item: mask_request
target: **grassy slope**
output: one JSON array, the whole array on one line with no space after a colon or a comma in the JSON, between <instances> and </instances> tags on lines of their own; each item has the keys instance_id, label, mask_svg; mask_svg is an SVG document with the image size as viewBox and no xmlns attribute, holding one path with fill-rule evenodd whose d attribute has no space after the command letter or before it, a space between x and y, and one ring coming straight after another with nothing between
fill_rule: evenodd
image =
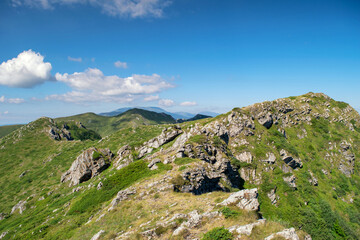
<instances>
[{"instance_id":1,"label":"grassy slope","mask_svg":"<svg viewBox=\"0 0 360 240\"><path fill-rule=\"evenodd\" d=\"M0 138L1 138L5 136L14 131L24 125L19 124L17 125L12 125L0 126Z\"/></svg>"},{"instance_id":2,"label":"grassy slope","mask_svg":"<svg viewBox=\"0 0 360 240\"><path fill-rule=\"evenodd\" d=\"M157 113L149 111L138 109L132 109L117 116L111 117L102 116L91 113L86 113L78 115L67 117L58 118L54 121L68 121L72 120L77 121L83 123L86 127L99 133L103 137L123 128L140 126L141 125L150 125L159 124L174 123L175 121L171 116L161 113Z\"/></svg>"},{"instance_id":3,"label":"grassy slope","mask_svg":"<svg viewBox=\"0 0 360 240\"><path fill-rule=\"evenodd\" d=\"M144 126L122 129L99 142L95 141L57 142L50 140L40 129L48 123L37 120L28 130L16 131L1 141L0 157L1 165L6 167L0 174L0 183L2 187L0 198L0 212L8 213L18 201L30 197L27 204L28 208L22 215L16 214L0 222L0 233L6 230L11 233L5 237L16 236L23 239L84 239L88 239L101 229L106 230L106 238L111 239L117 232L126 230L131 226L135 227L150 220L153 224L164 215L190 211L196 209L202 212L208 207L227 197L228 193L219 192L197 196L186 194L164 192L159 194L151 193L143 199L132 199L119 205L116 210L97 222L85 225L91 215L99 216L99 212L120 189L136 183L138 188L144 187L143 181L152 181L163 174L169 167L161 166L157 172L150 172L141 160L120 171L109 169L100 176L80 185L85 187L92 183L95 187L100 180L106 187L99 191L92 189L74 193L63 184L59 184L60 174L67 170L71 163L82 150L90 146L108 147L114 152L125 144L136 146L160 133L163 126ZM286 128L287 140L280 134L274 126L268 130L256 122L255 136L246 137L253 148L230 149L234 152L249 150L255 157L253 167L263 174L263 182L260 186L261 213L269 220L269 224L255 229L250 239L261 239L273 232L292 226L303 229L312 235L314 239L356 239L360 234L360 181L359 170L360 128L355 127L355 132L350 131L343 123L327 123L323 118L312 122L312 125L302 124ZM324 159L329 141L338 144L344 139L351 139L353 151L356 157L355 174L348 179L336 169L337 162L330 162ZM281 171L278 163L281 162L278 151L283 148L303 159L304 167L294 172L297 178L297 190L291 189L281 177L289 175ZM242 212L237 219L226 219L213 223L205 223L196 231L205 232L215 226L228 226L253 222L256 217ZM264 166L260 161L271 150L278 159L274 171L264 172ZM272 206L266 192L276 186L279 198L277 206ZM174 166L175 172L191 166L191 161L177 161ZM319 181L319 186L312 186L308 181L310 168ZM339 111L345 108L344 104L333 101L331 106ZM298 139L297 135L304 127L309 135L303 139ZM198 121L202 125L227 116L223 115L213 119L206 119ZM161 239L170 239L171 229L166 229ZM18 174L30 168L35 168L19 180ZM314 109L324 100L313 98ZM43 160L53 155L53 161L43 164ZM332 170L328 176L322 173L321 169ZM181 124L184 129L194 122ZM256 186L246 182L246 188ZM46 200L38 201L40 196L44 196ZM351 197L354 203L348 203ZM245 107L240 111L248 111ZM54 191L51 195L47 195L50 191ZM174 208L173 203L179 203ZM139 236L135 234L134 239Z\"/></svg>"}]
</instances>

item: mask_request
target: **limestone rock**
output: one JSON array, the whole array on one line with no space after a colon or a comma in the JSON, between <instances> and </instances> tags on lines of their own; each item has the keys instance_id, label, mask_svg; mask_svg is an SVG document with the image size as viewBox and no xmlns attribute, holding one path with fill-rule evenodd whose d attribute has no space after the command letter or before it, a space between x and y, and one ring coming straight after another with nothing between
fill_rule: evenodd
<instances>
[{"instance_id":1,"label":"limestone rock","mask_svg":"<svg viewBox=\"0 0 360 240\"><path fill-rule=\"evenodd\" d=\"M153 168L151 167L156 166L156 164L161 162L161 160L159 159L155 159L151 161L152 162L148 164L148 168Z\"/></svg>"},{"instance_id":2,"label":"limestone rock","mask_svg":"<svg viewBox=\"0 0 360 240\"><path fill-rule=\"evenodd\" d=\"M128 166L132 161L133 163L133 157L131 153L131 147L128 145L126 145L122 147L118 150L115 160L114 158L114 168L115 166L117 170L119 170L124 167Z\"/></svg>"},{"instance_id":3,"label":"limestone rock","mask_svg":"<svg viewBox=\"0 0 360 240\"><path fill-rule=\"evenodd\" d=\"M276 238L277 236L285 238L287 240L299 240L299 238L294 228L289 228L277 233L271 235L265 238L264 240L270 240Z\"/></svg>"},{"instance_id":4,"label":"limestone rock","mask_svg":"<svg viewBox=\"0 0 360 240\"><path fill-rule=\"evenodd\" d=\"M271 152L267 153L266 154L266 159L261 161L268 163L269 164L274 164L276 160L276 156Z\"/></svg>"},{"instance_id":5,"label":"limestone rock","mask_svg":"<svg viewBox=\"0 0 360 240\"><path fill-rule=\"evenodd\" d=\"M136 189L134 188L127 188L129 189L122 190L117 193L117 195L112 201L108 210L108 211L112 211L120 202L128 199L130 195L132 195L136 194Z\"/></svg>"},{"instance_id":6,"label":"limestone rock","mask_svg":"<svg viewBox=\"0 0 360 240\"><path fill-rule=\"evenodd\" d=\"M0 239L3 239L8 233L8 231L4 231L6 232L2 232L0 235Z\"/></svg>"},{"instance_id":7,"label":"limestone rock","mask_svg":"<svg viewBox=\"0 0 360 240\"><path fill-rule=\"evenodd\" d=\"M6 215L4 213L0 213L0 221L4 219L5 219Z\"/></svg>"},{"instance_id":8,"label":"limestone rock","mask_svg":"<svg viewBox=\"0 0 360 240\"><path fill-rule=\"evenodd\" d=\"M258 122L262 125L266 127L268 129L272 126L273 122L272 114L269 112L260 112L257 117Z\"/></svg>"},{"instance_id":9,"label":"limestone rock","mask_svg":"<svg viewBox=\"0 0 360 240\"><path fill-rule=\"evenodd\" d=\"M232 226L227 229L232 233L236 235L238 235L238 237L241 237L241 235L245 235L250 236L254 227L257 226L264 224L265 224L266 220L264 219L260 219L256 221L256 222L245 225L240 226L238 225Z\"/></svg>"},{"instance_id":10,"label":"limestone rock","mask_svg":"<svg viewBox=\"0 0 360 240\"><path fill-rule=\"evenodd\" d=\"M92 240L99 240L101 236L102 235L106 232L104 230L100 230L99 232L94 235L91 239Z\"/></svg>"},{"instance_id":11,"label":"limestone rock","mask_svg":"<svg viewBox=\"0 0 360 240\"><path fill-rule=\"evenodd\" d=\"M318 186L318 180L317 179L311 171L309 169L309 173L311 177L309 180L310 184L312 184L314 186Z\"/></svg>"},{"instance_id":12,"label":"limestone rock","mask_svg":"<svg viewBox=\"0 0 360 240\"><path fill-rule=\"evenodd\" d=\"M69 170L63 174L61 178L61 182L70 182L69 187L73 186L88 180L98 175L103 171L109 167L113 155L109 149L98 149L91 147L83 152L82 154L77 157L77 158L72 164Z\"/></svg>"},{"instance_id":13,"label":"limestone rock","mask_svg":"<svg viewBox=\"0 0 360 240\"><path fill-rule=\"evenodd\" d=\"M272 206L273 205L277 205L277 201L279 198L276 194L276 187L273 189L268 193L267 194L267 195L271 201Z\"/></svg>"},{"instance_id":14,"label":"limestone rock","mask_svg":"<svg viewBox=\"0 0 360 240\"><path fill-rule=\"evenodd\" d=\"M10 214L12 214L16 212L18 209L19 211L19 212L21 215L26 208L25 204L28 202L26 200L22 200L18 202L12 209Z\"/></svg>"},{"instance_id":15,"label":"limestone rock","mask_svg":"<svg viewBox=\"0 0 360 240\"><path fill-rule=\"evenodd\" d=\"M241 162L252 163L253 158L250 152L243 152L239 154L239 156L238 154L236 158Z\"/></svg>"},{"instance_id":16,"label":"limestone rock","mask_svg":"<svg viewBox=\"0 0 360 240\"><path fill-rule=\"evenodd\" d=\"M283 148L280 152L280 154L282 158L283 161L292 168L294 169L298 168L302 168L303 165L302 164L301 160L299 159L294 158L287 153Z\"/></svg>"},{"instance_id":17,"label":"limestone rock","mask_svg":"<svg viewBox=\"0 0 360 240\"><path fill-rule=\"evenodd\" d=\"M234 205L234 204L241 209L252 211L257 211L259 208L258 196L258 192L257 188L253 188L255 189L246 189L233 193L226 199L221 203L220 204L225 206L230 205Z\"/></svg>"},{"instance_id":18,"label":"limestone rock","mask_svg":"<svg viewBox=\"0 0 360 240\"><path fill-rule=\"evenodd\" d=\"M296 188L296 177L293 175L287 177L283 177L283 180L291 187Z\"/></svg>"},{"instance_id":19,"label":"limestone rock","mask_svg":"<svg viewBox=\"0 0 360 240\"><path fill-rule=\"evenodd\" d=\"M198 226L201 222L203 217L201 214L200 215L196 209L188 214L188 218L189 217L187 221L182 223L173 233L173 236L177 236L178 235L183 231L186 229L190 228L194 228Z\"/></svg>"}]
</instances>

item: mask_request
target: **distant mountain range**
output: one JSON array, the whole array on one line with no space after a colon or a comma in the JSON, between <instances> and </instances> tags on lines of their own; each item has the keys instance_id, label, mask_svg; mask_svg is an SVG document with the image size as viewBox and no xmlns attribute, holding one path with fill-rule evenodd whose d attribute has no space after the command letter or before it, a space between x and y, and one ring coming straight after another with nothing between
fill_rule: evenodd
<instances>
[{"instance_id":1,"label":"distant mountain range","mask_svg":"<svg viewBox=\"0 0 360 240\"><path fill-rule=\"evenodd\" d=\"M191 118L194 118L197 114L190 113L186 112L169 112L161 108L157 107L134 107L136 108L154 112L159 113L163 113L167 114L171 116L175 119L183 119L187 120ZM110 112L106 112L98 114L98 115L105 116L116 116L129 110L135 108L128 107L124 107L126 108L120 108L116 110ZM219 115L219 114L214 112L204 111L205 112L201 112L197 113L200 115L204 115L212 117Z\"/></svg>"}]
</instances>

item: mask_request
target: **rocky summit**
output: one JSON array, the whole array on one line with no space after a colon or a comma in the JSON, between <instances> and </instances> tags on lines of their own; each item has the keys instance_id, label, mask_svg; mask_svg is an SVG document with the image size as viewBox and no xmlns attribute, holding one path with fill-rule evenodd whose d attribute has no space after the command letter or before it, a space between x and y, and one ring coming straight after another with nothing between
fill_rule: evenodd
<instances>
[{"instance_id":1,"label":"rocky summit","mask_svg":"<svg viewBox=\"0 0 360 240\"><path fill-rule=\"evenodd\" d=\"M360 239L360 115L346 103L336 101L323 93L309 93L304 95L274 100L239 108L213 118L205 118L180 123L166 122L162 124L127 124L108 135L101 138L93 124L89 131L85 123L64 118L57 121L47 118L42 118L21 127L0 139L1 174L0 239L241 239L320 239ZM108 133L107 125L102 123L102 133Z\"/></svg>"}]
</instances>

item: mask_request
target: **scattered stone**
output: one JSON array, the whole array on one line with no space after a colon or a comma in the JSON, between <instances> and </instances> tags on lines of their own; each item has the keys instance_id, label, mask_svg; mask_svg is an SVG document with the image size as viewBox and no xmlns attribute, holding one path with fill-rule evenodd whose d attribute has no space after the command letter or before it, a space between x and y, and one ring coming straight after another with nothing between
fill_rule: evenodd
<instances>
[{"instance_id":1,"label":"scattered stone","mask_svg":"<svg viewBox=\"0 0 360 240\"><path fill-rule=\"evenodd\" d=\"M268 163L269 164L274 164L276 160L276 156L271 152L267 153L266 154L266 159L261 161Z\"/></svg>"},{"instance_id":2,"label":"scattered stone","mask_svg":"<svg viewBox=\"0 0 360 240\"><path fill-rule=\"evenodd\" d=\"M314 175L309 169L309 173L311 177L309 180L310 184L312 184L314 186L318 186L318 182L317 177L316 179Z\"/></svg>"},{"instance_id":3,"label":"scattered stone","mask_svg":"<svg viewBox=\"0 0 360 240\"><path fill-rule=\"evenodd\" d=\"M18 202L12 209L10 214L12 214L16 212L18 209L19 211L19 212L21 215L26 208L25 204L28 202L26 200L22 200Z\"/></svg>"},{"instance_id":4,"label":"scattered stone","mask_svg":"<svg viewBox=\"0 0 360 240\"><path fill-rule=\"evenodd\" d=\"M126 200L129 198L129 195L133 195L136 194L136 189L134 188L127 188L129 189L122 190L117 193L117 195L112 201L108 210L109 212L113 210L121 201Z\"/></svg>"},{"instance_id":5,"label":"scattered stone","mask_svg":"<svg viewBox=\"0 0 360 240\"><path fill-rule=\"evenodd\" d=\"M267 195L271 201L272 206L273 205L277 205L277 201L279 198L280 197L276 195L276 187L273 189L268 193L267 194Z\"/></svg>"},{"instance_id":6,"label":"scattered stone","mask_svg":"<svg viewBox=\"0 0 360 240\"><path fill-rule=\"evenodd\" d=\"M296 177L293 175L287 177L283 177L283 179L289 186L295 188L295 190L297 186L296 185Z\"/></svg>"},{"instance_id":7,"label":"scattered stone","mask_svg":"<svg viewBox=\"0 0 360 240\"><path fill-rule=\"evenodd\" d=\"M97 190L100 190L102 188L103 184L102 182L99 182L97 186Z\"/></svg>"},{"instance_id":8,"label":"scattered stone","mask_svg":"<svg viewBox=\"0 0 360 240\"><path fill-rule=\"evenodd\" d=\"M252 163L253 158L250 152L242 152L244 153L239 153L241 154L237 155L237 159L241 162Z\"/></svg>"},{"instance_id":9,"label":"scattered stone","mask_svg":"<svg viewBox=\"0 0 360 240\"><path fill-rule=\"evenodd\" d=\"M258 192L257 188L252 188L254 189L246 189L233 193L225 200L221 203L220 204L225 206L230 205L235 205L241 209L247 210L250 211L257 211L259 208L258 196Z\"/></svg>"},{"instance_id":10,"label":"scattered stone","mask_svg":"<svg viewBox=\"0 0 360 240\"><path fill-rule=\"evenodd\" d=\"M264 239L265 240L270 240L276 238L277 236L285 238L287 240L299 240L299 238L294 228L290 228L274 234L272 234Z\"/></svg>"},{"instance_id":11,"label":"scattered stone","mask_svg":"<svg viewBox=\"0 0 360 240\"><path fill-rule=\"evenodd\" d=\"M300 159L296 159L288 155L288 154L283 148L280 152L280 154L282 158L283 161L292 168L294 169L298 168L302 168L303 165Z\"/></svg>"},{"instance_id":12,"label":"scattered stone","mask_svg":"<svg viewBox=\"0 0 360 240\"><path fill-rule=\"evenodd\" d=\"M21 178L25 176L29 171L30 170L27 170L23 172L19 175L19 178Z\"/></svg>"},{"instance_id":13,"label":"scattered stone","mask_svg":"<svg viewBox=\"0 0 360 240\"><path fill-rule=\"evenodd\" d=\"M184 222L173 232L173 236L176 236L183 232L185 230L189 228L193 228L197 227L201 222L203 217L201 214L200 215L196 209L188 214L188 221Z\"/></svg>"},{"instance_id":14,"label":"scattered stone","mask_svg":"<svg viewBox=\"0 0 360 240\"><path fill-rule=\"evenodd\" d=\"M6 215L4 213L0 213L0 221L4 219L5 219Z\"/></svg>"},{"instance_id":15,"label":"scattered stone","mask_svg":"<svg viewBox=\"0 0 360 240\"><path fill-rule=\"evenodd\" d=\"M227 228L230 232L234 234L238 234L238 237L241 237L241 235L245 235L250 236L254 227L257 226L264 224L265 224L266 220L264 219L260 219L255 222L250 224L249 224L241 226L237 225Z\"/></svg>"},{"instance_id":16,"label":"scattered stone","mask_svg":"<svg viewBox=\"0 0 360 240\"><path fill-rule=\"evenodd\" d=\"M0 239L3 239L8 233L8 231L4 231L6 232L2 232L0 235Z\"/></svg>"},{"instance_id":17,"label":"scattered stone","mask_svg":"<svg viewBox=\"0 0 360 240\"><path fill-rule=\"evenodd\" d=\"M109 167L113 155L109 149L98 149L91 147L83 152L82 154L77 157L77 158L72 164L69 170L63 174L61 178L61 182L65 182L70 181L69 187L73 186L88 180L98 175L103 171Z\"/></svg>"},{"instance_id":18,"label":"scattered stone","mask_svg":"<svg viewBox=\"0 0 360 240\"><path fill-rule=\"evenodd\" d=\"M155 159L151 161L152 162L148 164L148 168L151 168L156 165L156 164L161 162L161 160L159 159Z\"/></svg>"},{"instance_id":19,"label":"scattered stone","mask_svg":"<svg viewBox=\"0 0 360 240\"><path fill-rule=\"evenodd\" d=\"M91 239L92 240L99 240L102 234L106 233L105 232L104 230L100 230L99 232L94 235Z\"/></svg>"}]
</instances>

